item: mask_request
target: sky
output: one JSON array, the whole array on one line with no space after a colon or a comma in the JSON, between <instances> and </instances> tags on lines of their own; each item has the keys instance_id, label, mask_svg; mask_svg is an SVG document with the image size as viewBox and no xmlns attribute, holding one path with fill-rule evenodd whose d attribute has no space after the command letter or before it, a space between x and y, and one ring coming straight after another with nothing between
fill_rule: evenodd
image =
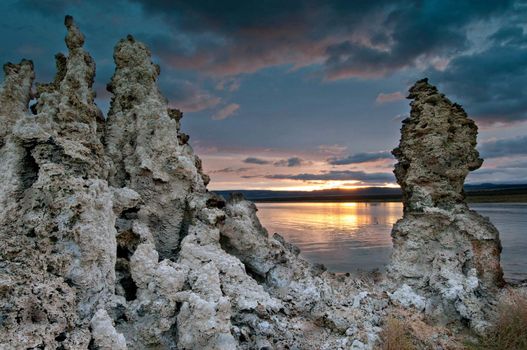
<instances>
[{"instance_id":1,"label":"sky","mask_svg":"<svg viewBox=\"0 0 527 350\"><path fill-rule=\"evenodd\" d=\"M426 77L453 101L460 103L479 126L478 148L486 163L468 176L467 183L525 183L527 178L527 1L432 0L428 1L278 0L169 1L165 0L56 0L5 0L0 3L0 62L16 62L23 58L33 59L37 82L49 82L55 74L54 54L65 51L63 17L72 14L86 37L86 47L97 63L96 89L97 103L104 112L108 110L110 94L104 89L114 70L112 55L115 43L129 33L152 49L153 61L161 66L160 87L171 106L183 110L182 130L191 136L190 143L203 162L205 170L211 177L210 189L244 189L307 190L338 187L353 188L359 186L395 186L391 150L398 144L401 121L409 115L408 89L416 80Z\"/></svg>"}]
</instances>

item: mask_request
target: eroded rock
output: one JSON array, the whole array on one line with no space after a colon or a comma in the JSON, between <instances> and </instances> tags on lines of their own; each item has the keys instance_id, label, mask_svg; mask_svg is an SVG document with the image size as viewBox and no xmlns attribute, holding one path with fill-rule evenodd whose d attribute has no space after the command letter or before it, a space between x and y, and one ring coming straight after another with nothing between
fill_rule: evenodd
<instances>
[{"instance_id":1,"label":"eroded rock","mask_svg":"<svg viewBox=\"0 0 527 350\"><path fill-rule=\"evenodd\" d=\"M334 289L340 282L328 272L322 276L320 270L298 257L298 251L283 241L268 237L255 215L255 205L236 196L227 202L206 190L208 177L201 172L201 161L194 154L186 136L180 130L181 112L168 108L156 85L159 68L151 62L149 50L130 36L118 43L115 50L116 70L108 89L114 94L106 128L106 150L112 161L108 182L113 186L129 188L140 196L134 211L124 210L117 220L117 243L125 247L126 255L116 257L122 268L117 275L129 286L131 278L135 292L126 297L127 286L120 283L116 289L123 291L126 301L126 317L129 321L116 323L116 329L124 334L131 348L163 347L168 348L216 349L276 347L306 347L313 342L329 349L346 338L345 331L372 310L357 308L352 315L340 309L351 308L347 298L357 287L353 282ZM307 326L314 335L306 338L303 334ZM358 335L367 343L367 333Z\"/></svg>"},{"instance_id":2,"label":"eroded rock","mask_svg":"<svg viewBox=\"0 0 527 350\"><path fill-rule=\"evenodd\" d=\"M0 280L6 284L1 301L2 326L0 330L0 338L7 348L86 348L91 341L90 322L95 312L114 293L115 271L115 214L112 209L112 194L106 182L108 164L104 152L104 148L97 135L97 120L102 115L93 102L94 93L92 87L95 65L88 53L84 50L75 24L67 18L68 35L65 40L69 48L68 56L61 61L62 68L54 83L37 88L37 102L34 109L35 115L29 115L27 105L31 96L32 65L26 61L17 66L9 66L6 70L7 76L2 89L2 118L10 128L0 155L1 164L6 167L3 176L10 177L0 184L0 196L3 202L0 220L1 263Z\"/></svg>"},{"instance_id":3,"label":"eroded rock","mask_svg":"<svg viewBox=\"0 0 527 350\"><path fill-rule=\"evenodd\" d=\"M394 249L388 275L397 285L402 285L407 290L409 286L427 299L427 311L448 320L457 319L469 321L475 329L484 329L488 317L487 313L497 291L504 284L500 261L501 246L498 232L488 219L469 209L464 199L463 186L465 178L469 172L480 167L482 162L476 149L477 127L459 105L452 103L425 79L417 82L410 90L411 116L402 123L400 146L392 151L398 161L394 172L403 192L404 208L404 217L395 224L392 233Z\"/></svg>"}]
</instances>

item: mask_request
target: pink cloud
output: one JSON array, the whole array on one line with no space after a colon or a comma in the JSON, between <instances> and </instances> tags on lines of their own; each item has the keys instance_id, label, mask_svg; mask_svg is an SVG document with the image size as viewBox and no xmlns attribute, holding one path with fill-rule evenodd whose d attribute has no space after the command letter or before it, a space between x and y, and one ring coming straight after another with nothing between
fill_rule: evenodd
<instances>
[{"instance_id":1,"label":"pink cloud","mask_svg":"<svg viewBox=\"0 0 527 350\"><path fill-rule=\"evenodd\" d=\"M381 93L377 96L376 101L376 103L381 104L392 102L400 100L403 100L405 97L401 92L397 91L398 92L388 93Z\"/></svg>"},{"instance_id":2,"label":"pink cloud","mask_svg":"<svg viewBox=\"0 0 527 350\"><path fill-rule=\"evenodd\" d=\"M235 103L231 103L218 111L211 117L214 120L223 120L229 117L234 113L240 108L240 105Z\"/></svg>"},{"instance_id":3,"label":"pink cloud","mask_svg":"<svg viewBox=\"0 0 527 350\"><path fill-rule=\"evenodd\" d=\"M222 79L217 83L215 87L217 90L233 92L238 90L240 86L241 83L239 79L230 77L231 78Z\"/></svg>"}]
</instances>

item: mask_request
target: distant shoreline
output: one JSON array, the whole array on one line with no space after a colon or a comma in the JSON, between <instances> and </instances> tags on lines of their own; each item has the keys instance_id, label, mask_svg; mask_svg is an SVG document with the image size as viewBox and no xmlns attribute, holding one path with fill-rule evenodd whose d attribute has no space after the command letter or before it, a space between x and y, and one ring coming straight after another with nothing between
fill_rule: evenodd
<instances>
[{"instance_id":1,"label":"distant shoreline","mask_svg":"<svg viewBox=\"0 0 527 350\"><path fill-rule=\"evenodd\" d=\"M321 191L307 192L293 191L289 192L285 191L253 191L249 190L229 191L217 191L215 192L228 198L230 193L237 192L242 193L246 199L259 203L280 203L303 202L401 202L402 198L401 193L391 188L388 193L379 193L371 194L367 190L362 193L349 193L349 191L335 190L337 191ZM467 202L472 203L527 203L527 187L518 187L512 188L474 189L466 190ZM371 188L378 192L379 188Z\"/></svg>"},{"instance_id":2,"label":"distant shoreline","mask_svg":"<svg viewBox=\"0 0 527 350\"><path fill-rule=\"evenodd\" d=\"M319 198L301 197L293 197L289 198L267 198L249 199L256 203L277 203L310 202L314 203L335 202L357 202L372 203L395 202L402 202L402 198L375 198L337 197L323 197ZM527 195L499 195L473 196L469 195L467 198L467 203L527 203Z\"/></svg>"}]
</instances>

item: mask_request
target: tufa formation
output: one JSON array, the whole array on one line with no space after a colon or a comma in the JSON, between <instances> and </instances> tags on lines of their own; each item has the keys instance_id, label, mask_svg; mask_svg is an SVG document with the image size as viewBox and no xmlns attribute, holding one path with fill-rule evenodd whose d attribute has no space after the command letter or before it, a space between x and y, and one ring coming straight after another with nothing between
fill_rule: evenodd
<instances>
[{"instance_id":1,"label":"tufa formation","mask_svg":"<svg viewBox=\"0 0 527 350\"><path fill-rule=\"evenodd\" d=\"M465 175L482 164L475 149L476 127L459 106L451 103L424 80L411 88L412 114L403 126L401 144L394 152L399 161L395 173L404 193L405 215L393 228L394 253L387 277L336 275L301 258L299 250L276 233L271 237L258 221L255 205L234 194L228 201L206 190L209 180L180 127L181 111L169 108L156 83L161 68L152 63L149 49L129 35L115 46L114 57L116 68L108 89L113 95L107 120L95 104L92 86L96 64L83 48L84 38L71 17L65 17L67 55L56 55L57 73L53 83L36 85L36 93L32 92L34 73L31 61L4 65L5 78L0 90L0 212L0 349L371 349L378 344L380 332L387 315L402 315L437 337L417 336L415 343L436 348L447 343L452 330L435 321L463 326L467 321L476 329L484 329L503 279L499 263L500 248L497 229L464 204L462 188Z\"/></svg>"},{"instance_id":2,"label":"tufa formation","mask_svg":"<svg viewBox=\"0 0 527 350\"><path fill-rule=\"evenodd\" d=\"M476 148L477 127L458 104L452 103L425 79L417 82L410 90L411 116L403 121L400 145L392 151L397 160L394 172L403 192L404 217L395 224L392 231L394 248L388 276L397 283L412 287L428 298L427 311L446 321L456 318L470 322L475 329L483 331L487 325L485 312L489 310L485 305L493 302L498 289L504 285L500 261L501 248L498 231L489 220L469 209L464 199L463 186L465 178L470 171L478 169L483 162Z\"/></svg>"},{"instance_id":3,"label":"tufa formation","mask_svg":"<svg viewBox=\"0 0 527 350\"><path fill-rule=\"evenodd\" d=\"M36 94L32 95L33 67L30 61L4 65L5 79L0 94L1 144L0 219L0 349L305 349L314 347L329 349L374 343L381 319L374 311L383 309L384 299L362 300L366 283L330 273L298 256L299 251L277 235L271 238L257 220L255 205L235 195L228 201L206 190L209 179L201 170L201 162L187 142L188 136L180 132L180 111L169 109L155 82L161 70L151 60L149 49L130 36L116 44L114 55L116 71L107 88L113 95L107 121L94 103L93 83L95 64L83 47L84 38L70 16L66 18L68 56L57 54L57 75L52 83L37 85ZM37 100L29 113L28 104L33 97Z\"/></svg>"}]
</instances>

